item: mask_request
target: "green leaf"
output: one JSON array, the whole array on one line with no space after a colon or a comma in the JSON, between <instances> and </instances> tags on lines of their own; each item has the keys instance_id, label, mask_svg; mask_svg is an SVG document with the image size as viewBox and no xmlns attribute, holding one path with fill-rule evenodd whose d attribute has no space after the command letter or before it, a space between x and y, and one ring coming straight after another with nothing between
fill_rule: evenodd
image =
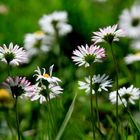
<instances>
[{"instance_id":1,"label":"green leaf","mask_svg":"<svg viewBox=\"0 0 140 140\"><path fill-rule=\"evenodd\" d=\"M55 139L56 140L60 140L61 137L70 119L73 111L74 109L75 100L77 96L77 94L75 94L75 96L71 104L67 113L63 122L57 135Z\"/></svg>"}]
</instances>

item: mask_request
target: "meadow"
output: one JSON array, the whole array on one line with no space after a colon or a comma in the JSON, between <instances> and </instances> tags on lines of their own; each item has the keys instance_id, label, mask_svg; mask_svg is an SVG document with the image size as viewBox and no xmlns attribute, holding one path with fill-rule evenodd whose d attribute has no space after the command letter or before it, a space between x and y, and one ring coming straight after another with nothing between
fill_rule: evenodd
<instances>
[{"instance_id":1,"label":"meadow","mask_svg":"<svg viewBox=\"0 0 140 140\"><path fill-rule=\"evenodd\" d=\"M23 0L10 0L12 1L2 0L0 3L0 92L0 140L140 140L140 75L139 70L140 52L140 2L135 0L74 0Z\"/></svg>"}]
</instances>

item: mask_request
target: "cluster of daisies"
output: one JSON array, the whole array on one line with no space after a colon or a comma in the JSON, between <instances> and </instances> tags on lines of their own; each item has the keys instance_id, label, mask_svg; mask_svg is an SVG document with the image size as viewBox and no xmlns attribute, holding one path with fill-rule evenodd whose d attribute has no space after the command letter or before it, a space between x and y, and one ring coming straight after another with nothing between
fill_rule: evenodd
<instances>
[{"instance_id":1,"label":"cluster of daisies","mask_svg":"<svg viewBox=\"0 0 140 140\"><path fill-rule=\"evenodd\" d=\"M61 93L63 89L59 86L59 82L61 82L61 80L59 78L52 76L53 70L53 66L55 65L51 65L49 69L49 74L46 73L46 69L45 68L41 69L43 70L43 73L39 67L38 66L36 71L35 69L35 73L34 76L36 76L36 83L33 85L28 81L26 77L19 77L21 76L12 77L9 75L5 82L2 83L2 88L8 91L14 97L12 98L16 98L19 96L23 98L25 97L26 98L28 97L32 100L30 101L39 100L41 104L42 103L47 101L57 96ZM22 47L20 47L17 45L14 46L13 43L10 43L9 46L4 45L0 47L0 60L7 64L8 65L15 65L17 66L21 64L29 62L28 61L28 55L26 50Z\"/></svg>"},{"instance_id":2,"label":"cluster of daisies","mask_svg":"<svg viewBox=\"0 0 140 140\"><path fill-rule=\"evenodd\" d=\"M72 31L72 26L66 22L68 22L68 15L66 11L56 11L52 13L47 15L43 15L39 20L39 25L41 29L40 30L33 33L28 33L25 35L24 42L24 46L28 53L30 57L32 57L40 53L40 52L45 53L53 49L53 45L58 42L57 41L57 40L66 35Z\"/></svg>"},{"instance_id":3,"label":"cluster of daisies","mask_svg":"<svg viewBox=\"0 0 140 140\"><path fill-rule=\"evenodd\" d=\"M103 62L103 61L106 56L105 49L96 44L99 44L105 42L109 44L110 45L112 45L113 42L119 41L120 36L121 37L124 37L125 35L124 29L117 29L118 27L118 25L112 25L114 26L109 26L105 28L101 29L101 27L98 32L93 32L92 41L93 41L92 45L88 46L87 43L84 47L83 45L77 47L79 48L75 50L74 49L72 58L76 65L77 64L79 66L91 67L95 64L93 63ZM139 88L135 88L132 84L129 88L123 87L118 90L120 96L116 97L117 91L114 91L109 94L109 98L112 103L115 104L118 97L119 103L118 101L119 106L121 104L127 105L128 102L134 104L135 102L135 100L139 99L140 93L140 92ZM103 91L108 91L108 88L112 87L112 80L105 74L101 75L99 74L97 75L93 75L92 80L92 94ZM90 77L84 77L85 81L80 81L78 82L79 86L80 89L84 89L87 94L89 94L90 90Z\"/></svg>"},{"instance_id":4,"label":"cluster of daisies","mask_svg":"<svg viewBox=\"0 0 140 140\"><path fill-rule=\"evenodd\" d=\"M39 23L41 30L37 31L33 33L28 33L25 35L24 42L24 47L20 47L17 45L13 45L13 42L6 46L4 43L4 45L0 47L0 60L5 63L9 66L19 66L20 64L29 63L31 58L36 55L42 52L42 53L46 53L50 50L51 50L53 46L57 41L60 37L62 37L66 35L72 31L72 26L66 22L68 22L68 15L66 11L56 11L52 13L47 15L43 15L39 20ZM25 77L15 76L17 77L10 77L10 74L7 75L9 76L6 80L2 85L3 88L6 88L7 91L11 93L14 98L18 97L19 96L23 98L24 97L28 97L32 100L30 101L39 100L41 104L42 103L57 96L61 93L63 89L58 85L61 81L59 78L52 76L53 66L53 65L49 68L51 73L47 74L45 68L41 69L42 68L37 67L37 70L35 70L36 83L32 85Z\"/></svg>"},{"instance_id":5,"label":"cluster of daisies","mask_svg":"<svg viewBox=\"0 0 140 140\"><path fill-rule=\"evenodd\" d=\"M48 51L51 43L54 38L59 36L63 36L70 32L73 28L67 22L67 14L64 10L63 12L55 12L49 15L45 15L39 20L39 24L41 27L42 31L38 31L34 33L25 35L24 45L25 49L16 45L14 47L13 43L10 43L9 46L4 45L0 47L0 60L10 65L19 65L23 63L29 63L29 57L39 52L38 49L44 52ZM134 5L130 11L128 9L124 11L120 17L120 27L123 29L117 29L118 25L109 26L105 28L100 28L98 32L93 32L92 41L92 45L87 45L89 44L78 46L78 49L74 50L72 58L75 63L79 66L91 67L96 63L101 63L106 56L105 49L98 44L105 42L110 45L114 42L119 41L120 37L128 36L133 38L140 37L139 29L140 27L139 20L140 22L140 16L138 11L140 11L140 6ZM11 92L13 97L19 97L17 96L26 97L30 97L31 101L38 100L42 103L55 97L62 93L63 89L58 85L61 81L59 78L52 76L53 68L53 64L49 69L49 74L46 73L46 69L37 67L35 71L34 77L36 77L36 84L32 85L25 77L18 77L20 76L12 77L8 77L2 85L10 92ZM93 75L92 81L93 85L93 89L92 93L104 91L108 91L108 87L112 87L112 80L105 74L101 75L99 74L97 75ZM132 85L127 88L124 87L119 90L119 94L122 99L119 104L123 103L126 105L127 101L134 104L134 100L139 99L140 90ZM86 93L88 94L90 90L90 78L85 76L85 81L79 81L78 83L80 89L85 89ZM111 102L114 103L116 100L116 91L109 93ZM136 54L139 56L139 53Z\"/></svg>"},{"instance_id":6,"label":"cluster of daisies","mask_svg":"<svg viewBox=\"0 0 140 140\"><path fill-rule=\"evenodd\" d=\"M137 61L140 61L140 52L139 54L140 50L140 5L137 3L136 3L129 8L130 9L125 9L123 10L121 15L120 16L119 23L120 27L124 29L125 31L126 36L130 39L131 39L131 43L130 45L132 52L125 57L125 59L124 59L126 64L131 64Z\"/></svg>"}]
</instances>

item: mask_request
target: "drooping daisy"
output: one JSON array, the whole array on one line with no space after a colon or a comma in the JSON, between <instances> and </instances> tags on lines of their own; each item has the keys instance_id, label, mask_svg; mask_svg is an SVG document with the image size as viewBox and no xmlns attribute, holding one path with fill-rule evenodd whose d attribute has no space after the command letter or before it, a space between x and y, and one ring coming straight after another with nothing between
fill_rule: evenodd
<instances>
[{"instance_id":1,"label":"drooping daisy","mask_svg":"<svg viewBox=\"0 0 140 140\"><path fill-rule=\"evenodd\" d=\"M127 103L135 104L135 100L138 100L140 95L140 91L139 88L135 88L132 84L131 86L127 88L125 87L119 89L118 92L120 96L119 98L118 96L118 104L121 105L123 101L123 103L126 107L127 105ZM109 97L110 101L114 104L116 103L116 91L114 91L110 93ZM120 98L121 96L121 100Z\"/></svg>"},{"instance_id":2,"label":"drooping daisy","mask_svg":"<svg viewBox=\"0 0 140 140\"><path fill-rule=\"evenodd\" d=\"M44 32L47 34L49 34L53 35L58 34L60 36L62 36L68 34L70 31L71 33L72 27L72 26L67 23L68 18L67 16L67 12L65 11L58 12L56 11L51 14L47 15L43 15L43 17L39 20L39 24Z\"/></svg>"},{"instance_id":3,"label":"drooping daisy","mask_svg":"<svg viewBox=\"0 0 140 140\"><path fill-rule=\"evenodd\" d=\"M111 43L115 41L119 41L120 36L121 37L124 37L124 31L121 29L117 29L118 25L113 25L112 27L110 26L107 27L102 29L100 27L99 31L95 32L92 33L95 35L92 36L92 40L94 43L95 44L103 42L108 42L106 43L113 44Z\"/></svg>"},{"instance_id":4,"label":"drooping daisy","mask_svg":"<svg viewBox=\"0 0 140 140\"><path fill-rule=\"evenodd\" d=\"M26 34L25 37L24 42L24 46L28 53L30 57L37 54L41 52L48 52L50 49L50 47L53 41L53 37L51 36L44 35L46 34L41 31L36 31L38 32L30 33Z\"/></svg>"},{"instance_id":5,"label":"drooping daisy","mask_svg":"<svg viewBox=\"0 0 140 140\"><path fill-rule=\"evenodd\" d=\"M136 39L132 41L131 44L131 48L137 51L140 51L140 39Z\"/></svg>"},{"instance_id":6,"label":"drooping daisy","mask_svg":"<svg viewBox=\"0 0 140 140\"><path fill-rule=\"evenodd\" d=\"M41 72L41 70L38 66L37 69L34 71L37 72L33 75L37 77L36 80L37 81L42 80L46 80L50 83L57 83L62 81L58 78L53 76L52 75L54 65L53 65L51 66L50 66L49 70L49 74L46 73L46 69L44 68L42 68L43 72Z\"/></svg>"},{"instance_id":7,"label":"drooping daisy","mask_svg":"<svg viewBox=\"0 0 140 140\"><path fill-rule=\"evenodd\" d=\"M34 86L32 86L30 82L25 78L27 77L21 77L18 76L14 77L8 77L4 83L2 84L4 88L6 88L11 94L12 92L13 97L19 97L17 96L23 97L26 95L24 94L29 94L33 93L35 89L34 90Z\"/></svg>"},{"instance_id":8,"label":"drooping daisy","mask_svg":"<svg viewBox=\"0 0 140 140\"><path fill-rule=\"evenodd\" d=\"M120 14L120 18L119 23L121 29L122 27L125 31L126 36L133 38L135 38L140 37L140 5L134 5L130 8L132 9L124 9L121 15Z\"/></svg>"},{"instance_id":9,"label":"drooping daisy","mask_svg":"<svg viewBox=\"0 0 140 140\"><path fill-rule=\"evenodd\" d=\"M20 47L17 45L14 46L13 43L10 43L8 47L4 44L3 47L0 47L0 60L11 65L18 65L23 63L27 63L28 62L28 58L27 53L23 48L24 47Z\"/></svg>"},{"instance_id":10,"label":"drooping daisy","mask_svg":"<svg viewBox=\"0 0 140 140\"><path fill-rule=\"evenodd\" d=\"M43 102L49 101L49 100L58 96L60 95L58 94L61 94L63 90L57 83L54 83L48 84L48 86L41 84L39 82L35 85L36 87L36 92L32 92L31 94L26 94L26 96L30 97L31 101L39 100L40 104L45 103Z\"/></svg>"},{"instance_id":11,"label":"drooping daisy","mask_svg":"<svg viewBox=\"0 0 140 140\"><path fill-rule=\"evenodd\" d=\"M107 79L110 77L108 75L107 77L104 73L102 76L99 74L98 75L94 75L92 79L93 84L92 93L94 94L96 91L101 92L102 90L107 91L109 90L106 88L112 87L112 80L110 79L111 80ZM82 89L86 89L85 90L88 95L90 91L90 79L91 78L87 77L86 76L85 81L86 82L80 81L78 83L80 87L78 88Z\"/></svg>"},{"instance_id":12,"label":"drooping daisy","mask_svg":"<svg viewBox=\"0 0 140 140\"><path fill-rule=\"evenodd\" d=\"M135 53L137 54L131 54L127 55L124 59L126 64L131 64L137 61L140 61L140 52Z\"/></svg>"},{"instance_id":13,"label":"drooping daisy","mask_svg":"<svg viewBox=\"0 0 140 140\"><path fill-rule=\"evenodd\" d=\"M73 61L78 65L80 66L85 65L85 67L89 67L92 63L98 62L102 62L103 58L105 58L105 52L104 48L100 48L100 46L95 46L93 45L89 46L86 44L85 48L82 44L81 48L80 46L77 47L79 48L73 51L74 56L72 56Z\"/></svg>"}]
</instances>

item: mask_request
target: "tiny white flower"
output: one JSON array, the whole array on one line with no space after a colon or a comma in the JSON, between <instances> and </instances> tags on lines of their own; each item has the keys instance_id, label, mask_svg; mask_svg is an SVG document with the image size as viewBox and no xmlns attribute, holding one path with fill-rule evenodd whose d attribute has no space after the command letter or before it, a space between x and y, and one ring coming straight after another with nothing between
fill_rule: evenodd
<instances>
[{"instance_id":1,"label":"tiny white flower","mask_svg":"<svg viewBox=\"0 0 140 140\"><path fill-rule=\"evenodd\" d=\"M50 83L57 83L62 81L58 78L53 76L52 77L52 73L54 65L53 65L51 66L50 66L49 70L49 74L46 73L46 69L44 68L42 68L43 72L41 72L41 70L38 66L37 69L34 71L37 72L33 75L37 77L36 80L37 81L42 80L46 80Z\"/></svg>"},{"instance_id":2,"label":"tiny white flower","mask_svg":"<svg viewBox=\"0 0 140 140\"><path fill-rule=\"evenodd\" d=\"M70 31L71 33L72 27L72 26L67 23L68 18L67 16L67 12L65 11L58 12L56 11L51 14L47 15L43 15L43 17L39 20L39 24L44 32L47 34L55 35L56 33L57 32L59 36L62 36L68 34Z\"/></svg>"},{"instance_id":3,"label":"tiny white flower","mask_svg":"<svg viewBox=\"0 0 140 140\"><path fill-rule=\"evenodd\" d=\"M98 62L102 62L102 61L105 56L105 52L104 48L100 48L100 46L95 46L93 45L89 46L86 44L85 48L82 44L81 48L80 46L77 47L79 48L74 51L73 52L74 56L72 56L73 61L79 66L85 65L85 67L89 67L92 63Z\"/></svg>"},{"instance_id":4,"label":"tiny white flower","mask_svg":"<svg viewBox=\"0 0 140 140\"><path fill-rule=\"evenodd\" d=\"M131 9L124 9L121 15L120 14L120 19L119 23L120 27L124 29L125 31L126 36L133 38L135 38L140 37L140 5L136 5L136 4L132 6Z\"/></svg>"},{"instance_id":5,"label":"tiny white flower","mask_svg":"<svg viewBox=\"0 0 140 140\"><path fill-rule=\"evenodd\" d=\"M92 91L93 95L96 91L101 92L102 90L107 91L109 90L106 88L112 87L112 80L108 80L109 76L107 76L104 74L101 76L99 73L98 75L94 75L92 79L93 84L92 87L93 85ZM80 87L78 88L82 89L86 89L85 90L88 95L90 91L90 79L91 78L87 77L86 76L85 81L86 82L80 81L78 83Z\"/></svg>"},{"instance_id":6,"label":"tiny white flower","mask_svg":"<svg viewBox=\"0 0 140 140\"><path fill-rule=\"evenodd\" d=\"M118 25L113 25L112 27L110 26L107 27L102 29L100 27L99 31L95 32L92 33L95 35L92 36L92 40L94 43L95 44L103 42L108 42L110 44L115 41L119 41L120 36L121 37L124 37L124 31L121 29L117 29Z\"/></svg>"},{"instance_id":7,"label":"tiny white flower","mask_svg":"<svg viewBox=\"0 0 140 140\"><path fill-rule=\"evenodd\" d=\"M17 45L14 46L13 43L10 43L8 47L4 44L3 47L0 47L0 60L11 65L17 65L25 63L29 62L28 61L28 57L27 52L22 48L24 47L20 47Z\"/></svg>"},{"instance_id":8,"label":"tiny white flower","mask_svg":"<svg viewBox=\"0 0 140 140\"><path fill-rule=\"evenodd\" d=\"M140 95L140 91L139 88L135 88L132 84L131 86L127 88L125 87L119 89L118 92L120 96L119 98L118 96L118 104L121 105L122 103L123 101L123 103L126 107L128 103L135 104L135 100L138 100ZM117 92L115 91L114 91L110 93L109 97L110 101L114 104L116 103L116 96ZM121 100L120 98L121 96Z\"/></svg>"},{"instance_id":9,"label":"tiny white flower","mask_svg":"<svg viewBox=\"0 0 140 140\"><path fill-rule=\"evenodd\" d=\"M127 55L124 59L126 64L131 64L137 61L140 61L140 52L135 53L137 54L131 54Z\"/></svg>"}]
</instances>

